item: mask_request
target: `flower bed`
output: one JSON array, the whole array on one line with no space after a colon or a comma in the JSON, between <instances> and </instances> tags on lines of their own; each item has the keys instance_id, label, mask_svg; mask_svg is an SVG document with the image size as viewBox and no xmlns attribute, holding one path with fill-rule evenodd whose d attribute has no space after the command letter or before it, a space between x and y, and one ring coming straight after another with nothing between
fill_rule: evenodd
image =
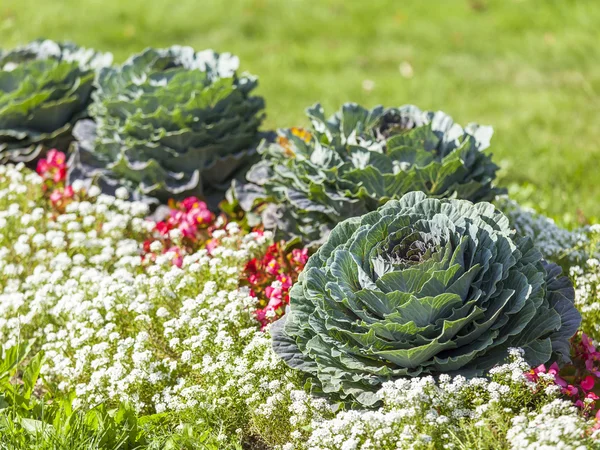
<instances>
[{"instance_id":1,"label":"flower bed","mask_svg":"<svg viewBox=\"0 0 600 450\"><path fill-rule=\"evenodd\" d=\"M257 80L234 74L238 64L233 57L177 48L146 52L116 68L99 68L90 113L65 121L60 136L67 141L74 124L70 153L45 147L40 134L23 137L27 152L0 132L0 147L7 159L31 155L37 173L21 163L0 165L0 433L7 448L238 448L259 449L600 448L600 353L597 349L600 282L596 225L569 231L505 198L493 183L497 167L481 151L488 147L492 129L471 124L463 129L442 113L424 112L415 107L365 109L349 103L328 120L319 105L308 110L313 130L295 128L258 136L262 100L247 96ZM33 61L60 58L51 70L63 63L65 48L45 44L50 56L33 45ZM22 64L20 53L0 53L3 77ZM12 108L16 97L6 94L3 101ZM215 174L229 163L236 170ZM263 137L257 153L250 147Z\"/></svg>"}]
</instances>

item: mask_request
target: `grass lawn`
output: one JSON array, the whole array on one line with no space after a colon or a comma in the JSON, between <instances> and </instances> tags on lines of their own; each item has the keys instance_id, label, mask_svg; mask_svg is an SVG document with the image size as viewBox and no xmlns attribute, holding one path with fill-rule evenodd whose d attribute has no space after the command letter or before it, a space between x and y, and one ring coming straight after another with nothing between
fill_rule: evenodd
<instances>
[{"instance_id":1,"label":"grass lawn","mask_svg":"<svg viewBox=\"0 0 600 450\"><path fill-rule=\"evenodd\" d=\"M502 166L502 184L526 186L517 196L549 214L567 221L600 216L600 129L600 3L596 0L447 0L441 1L251 0L0 0L0 46L9 47L39 37L74 40L79 44L113 52L119 61L147 46L190 45L199 50L207 48L239 54L243 68L261 77L260 93L267 98L268 127L304 124L303 108L319 100L331 112L346 100L370 105L382 103L388 106L412 103L427 109L443 109L462 124L472 121L493 125L496 131L492 146L496 161Z\"/></svg>"}]
</instances>

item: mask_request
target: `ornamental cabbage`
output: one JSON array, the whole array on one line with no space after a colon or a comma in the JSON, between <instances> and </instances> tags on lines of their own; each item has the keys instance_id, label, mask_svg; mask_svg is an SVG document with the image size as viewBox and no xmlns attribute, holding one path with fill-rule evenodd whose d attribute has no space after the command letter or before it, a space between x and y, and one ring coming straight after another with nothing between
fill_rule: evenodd
<instances>
[{"instance_id":1,"label":"ornamental cabbage","mask_svg":"<svg viewBox=\"0 0 600 450\"><path fill-rule=\"evenodd\" d=\"M67 43L57 43L47 40L40 40L10 51L0 51L0 163L13 162L30 162L43 155L47 149L56 148L63 151L67 150L72 139L71 131L74 123L79 119L87 115L87 108L91 99L95 69L111 64L113 57L109 54L102 54Z\"/></svg>"},{"instance_id":2,"label":"ornamental cabbage","mask_svg":"<svg viewBox=\"0 0 600 450\"><path fill-rule=\"evenodd\" d=\"M263 158L246 174L248 183L234 186L234 195L245 212L260 213L265 227L277 230L282 237L301 237L315 244L321 243L333 226L345 219L373 211L391 199L400 197L407 192L419 190L433 197L453 197L475 201L492 200L500 191L492 186L498 168L483 151L488 147L492 133L491 127L470 124L463 129L443 112L425 112L412 105L385 109L381 106L368 110L356 104L348 103L330 119L325 118L323 108L318 104L306 110L313 126L311 131L295 128L279 131L277 142L267 142L258 149Z\"/></svg>"},{"instance_id":3,"label":"ornamental cabbage","mask_svg":"<svg viewBox=\"0 0 600 450\"><path fill-rule=\"evenodd\" d=\"M229 54L218 54L209 50L196 53L190 47L173 47L163 50L148 49L130 59L120 67L104 69L100 72L91 113L95 123L88 121L79 123L76 132L78 142L72 158L69 179L98 179L103 187L113 189L124 184L137 198L154 199L164 202L171 198L208 195L216 189L225 189L231 177L252 158L258 136L258 128L264 117L264 101L261 97L250 96L250 92L257 86L257 79L249 75L237 76L238 58Z\"/></svg>"},{"instance_id":4,"label":"ornamental cabbage","mask_svg":"<svg viewBox=\"0 0 600 450\"><path fill-rule=\"evenodd\" d=\"M289 312L272 326L273 347L288 365L307 373L313 392L327 394L342 401L370 406L378 401L375 391L383 382L400 377L447 373L469 376L479 375L506 359L509 347L523 348L528 363L534 367L552 360L569 360L569 338L578 328L581 318L574 306L574 289L559 267L544 260L529 238L515 236L506 217L487 202L475 204L464 200L427 198L423 192L412 192L364 216L346 220L334 228L326 242L310 259L290 293Z\"/></svg>"}]
</instances>

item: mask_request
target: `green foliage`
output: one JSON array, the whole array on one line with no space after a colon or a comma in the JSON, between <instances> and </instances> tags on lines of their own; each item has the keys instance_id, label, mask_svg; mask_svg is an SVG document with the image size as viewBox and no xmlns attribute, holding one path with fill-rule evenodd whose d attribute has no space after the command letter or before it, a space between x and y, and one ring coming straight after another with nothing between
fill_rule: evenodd
<instances>
[{"instance_id":1,"label":"green foliage","mask_svg":"<svg viewBox=\"0 0 600 450\"><path fill-rule=\"evenodd\" d=\"M279 230L285 237L301 236L313 242L325 237L328 231L342 220L364 214L408 192L419 190L437 198L450 197L479 201L492 199L501 191L491 186L498 168L483 151L488 147L492 132L492 128L470 124L464 129L442 112L425 112L412 105L385 109L381 106L368 110L356 104L346 103L340 111L329 119L325 118L323 108L318 104L306 111L313 124L311 133L299 129L281 130L276 143L266 143L259 150L263 157L246 175L250 183L236 187L236 195L242 208L247 211L264 208L265 203L271 205L263 211L263 220L267 227Z\"/></svg>"},{"instance_id":2,"label":"green foliage","mask_svg":"<svg viewBox=\"0 0 600 450\"><path fill-rule=\"evenodd\" d=\"M12 46L44 35L56 40L71 39L88 47L112 51L120 62L146 46L163 47L182 42L196 48L226 49L239 56L245 69L260 75L259 91L269 106L266 128L306 125L302 108L318 100L331 112L347 100L370 106L381 104L397 105L407 100L424 108L444 107L460 124L473 120L494 125L494 159L502 168L502 184L533 185L530 199L538 211L556 219L581 210L590 221L600 217L600 184L593 169L600 155L600 146L593 145L599 135L595 121L600 96L600 47L594 44L600 40L600 9L594 1L569 0L563 1L530 0L517 3L494 0L446 0L443 8L433 9L428 2L391 3L387 0L363 2L324 0L318 8L307 8L305 1L243 0L203 2L200 14L197 0L131 0L87 1L82 8L80 0L1 0L0 7L1 45Z\"/></svg>"},{"instance_id":3,"label":"green foliage","mask_svg":"<svg viewBox=\"0 0 600 450\"><path fill-rule=\"evenodd\" d=\"M91 449L130 450L139 448L156 449L177 449L181 448L211 450L220 447L212 428L200 424L192 425L184 420L191 418L174 414L158 414L139 416L130 405L120 402L113 408L108 408L104 403L87 409L73 409L73 396L48 391L48 387L39 382L38 378L44 358L41 353L31 356L33 341L5 349L0 363L0 449Z\"/></svg>"},{"instance_id":4,"label":"green foliage","mask_svg":"<svg viewBox=\"0 0 600 450\"><path fill-rule=\"evenodd\" d=\"M29 162L40 156L47 148L56 148L66 151L72 139L71 132L73 124L79 119L87 115L87 107L91 100L95 68L108 64L112 61L112 57L81 48L69 43L60 44L50 41L39 40L10 51L0 51L0 162Z\"/></svg>"},{"instance_id":5,"label":"green foliage","mask_svg":"<svg viewBox=\"0 0 600 450\"><path fill-rule=\"evenodd\" d=\"M150 197L165 202L170 198L178 198L192 195L207 196L223 187L230 178L252 158L259 128L264 116L261 111L264 107L263 99L249 94L257 85L257 79L249 75L237 76L238 58L229 54L217 54L209 50L196 53L189 47L172 47L165 50L148 49L134 56L121 66L102 70L98 78L98 91L93 95L96 101L90 111L97 124L82 122L75 130L80 143L72 163L75 167L70 174L71 178L100 178L106 187L124 185L141 198Z\"/></svg>"},{"instance_id":6,"label":"green foliage","mask_svg":"<svg viewBox=\"0 0 600 450\"><path fill-rule=\"evenodd\" d=\"M569 339L578 328L581 318L574 306L574 290L567 277L559 277L561 270L556 265L546 263L530 239L513 236L507 218L488 203L473 204L467 201L429 199L421 192L413 192L365 216L344 221L335 228L326 242L310 260L290 294L290 311L276 325L273 333L274 349L290 366L308 373L313 391L369 406L379 401L374 392L385 380L431 373L479 374L504 360L510 347L525 349L525 358L533 367L553 359L569 360Z\"/></svg>"},{"instance_id":7,"label":"green foliage","mask_svg":"<svg viewBox=\"0 0 600 450\"><path fill-rule=\"evenodd\" d=\"M0 449L30 449L99 448L130 450L145 442L140 424L134 410L126 404L122 403L115 409L109 410L102 404L85 411L73 409L71 396L55 396L38 380L44 359L42 352L31 356L33 340L4 350L0 362L0 437Z\"/></svg>"}]
</instances>

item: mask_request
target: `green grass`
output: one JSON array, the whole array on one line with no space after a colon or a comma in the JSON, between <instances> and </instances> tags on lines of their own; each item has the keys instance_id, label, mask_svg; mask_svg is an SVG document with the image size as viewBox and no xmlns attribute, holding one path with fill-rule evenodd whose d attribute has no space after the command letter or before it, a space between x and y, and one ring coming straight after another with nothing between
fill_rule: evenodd
<instances>
[{"instance_id":1,"label":"green grass","mask_svg":"<svg viewBox=\"0 0 600 450\"><path fill-rule=\"evenodd\" d=\"M600 132L598 126L600 115L600 6L596 0L447 0L441 1L255 0L0 0L0 42L7 47L39 37L72 40L84 45L112 51L119 61L146 46L190 45L198 49L211 48L240 55L243 68L261 77L260 93L267 98L268 126L304 125L303 108L319 100L330 112L344 101L356 101L367 105L384 104L389 106L410 103L429 109L443 109L462 124L472 121L494 125L496 132L492 146L496 161L502 166L502 183L528 186L520 198L557 217L600 217ZM364 89L364 79L375 83L371 90ZM406 77L409 65L413 76ZM404 76L398 68L405 65Z\"/></svg>"}]
</instances>

